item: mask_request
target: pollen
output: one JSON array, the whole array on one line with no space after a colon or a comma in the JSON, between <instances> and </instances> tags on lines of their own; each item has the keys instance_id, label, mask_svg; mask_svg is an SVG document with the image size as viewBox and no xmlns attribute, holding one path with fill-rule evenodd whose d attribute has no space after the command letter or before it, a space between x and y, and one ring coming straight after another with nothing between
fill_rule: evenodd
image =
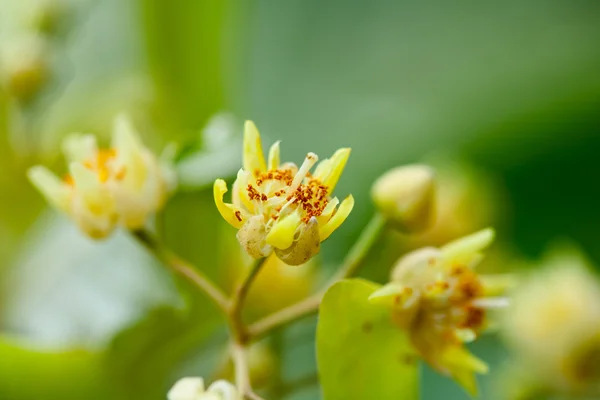
<instances>
[{"instance_id":1,"label":"pollen","mask_svg":"<svg viewBox=\"0 0 600 400\"><path fill-rule=\"evenodd\" d=\"M270 170L259 174L256 180L256 185L248 184L246 188L246 192L250 200L264 203L271 202L276 206L267 206L263 214L267 217L275 221L284 206L290 211L298 210L301 214L303 222L307 223L312 217L318 217L322 215L325 208L329 202L329 192L327 186L323 185L319 180L307 174L299 185L292 192L291 189L296 177L291 167L286 169L280 169ZM311 157L310 153L307 157L308 160L314 161L316 156Z\"/></svg>"},{"instance_id":2,"label":"pollen","mask_svg":"<svg viewBox=\"0 0 600 400\"><path fill-rule=\"evenodd\" d=\"M124 179L126 175L126 167L115 168L114 162L117 156L117 152L116 149L101 149L96 152L95 156L82 162L83 166L88 169L95 172L98 178L99 182L104 183L111 179L114 179L120 181ZM73 177L69 174L66 174L63 178L63 182L73 187L74 183Z\"/></svg>"},{"instance_id":3,"label":"pollen","mask_svg":"<svg viewBox=\"0 0 600 400\"><path fill-rule=\"evenodd\" d=\"M482 326L485 318L485 311L481 308L470 306L465 309L465 317L463 322L458 326L461 328L477 329Z\"/></svg>"}]
</instances>

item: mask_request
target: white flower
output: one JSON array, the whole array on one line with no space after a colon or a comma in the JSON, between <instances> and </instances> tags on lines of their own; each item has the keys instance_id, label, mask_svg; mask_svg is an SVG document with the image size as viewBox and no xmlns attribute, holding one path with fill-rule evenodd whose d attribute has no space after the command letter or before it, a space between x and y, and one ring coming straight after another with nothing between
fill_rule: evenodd
<instances>
[{"instance_id":1,"label":"white flower","mask_svg":"<svg viewBox=\"0 0 600 400\"><path fill-rule=\"evenodd\" d=\"M176 382L174 386L169 391L167 395L168 400L241 400L239 393L235 387L230 383L224 380L219 380L214 382L205 390L203 378L197 377L185 377Z\"/></svg>"},{"instance_id":2,"label":"white flower","mask_svg":"<svg viewBox=\"0 0 600 400\"><path fill-rule=\"evenodd\" d=\"M30 180L38 188L51 204L72 217L84 232L94 238L102 238L108 236L118 224L129 229L138 229L143 227L148 217L160 209L164 203L171 185L172 176L165 165L161 165L156 156L143 146L137 133L125 117L118 117L113 132L112 149L98 149L95 137L91 135L72 135L65 140L63 149L69 162L69 173L61 180L44 166L33 166L28 173Z\"/></svg>"}]
</instances>

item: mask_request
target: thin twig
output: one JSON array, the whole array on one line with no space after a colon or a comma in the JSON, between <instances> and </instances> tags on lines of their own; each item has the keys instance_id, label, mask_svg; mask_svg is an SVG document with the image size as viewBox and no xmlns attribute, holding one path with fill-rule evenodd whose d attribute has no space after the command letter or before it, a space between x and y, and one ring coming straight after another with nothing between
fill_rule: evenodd
<instances>
[{"instance_id":1,"label":"thin twig","mask_svg":"<svg viewBox=\"0 0 600 400\"><path fill-rule=\"evenodd\" d=\"M371 219L366 227L362 232L360 236L348 253L341 267L330 280L327 288L342 279L345 279L356 275L363 264L363 262L371 249L381 236L386 225L386 218L377 212Z\"/></svg>"},{"instance_id":2,"label":"thin twig","mask_svg":"<svg viewBox=\"0 0 600 400\"><path fill-rule=\"evenodd\" d=\"M317 293L294 304L265 317L251 324L247 329L247 333L252 340L260 339L271 331L289 323L317 312L321 301L327 290L335 283L342 279L348 278L357 274L366 257L373 246L381 236L386 225L386 221L384 217L379 214L375 214L361 234L359 238L350 251L339 269L328 282L322 290Z\"/></svg>"},{"instance_id":3,"label":"thin twig","mask_svg":"<svg viewBox=\"0 0 600 400\"><path fill-rule=\"evenodd\" d=\"M174 272L183 277L189 282L206 294L209 299L222 311L227 314L229 310L229 302L226 296L221 289L199 270L195 268L189 263L174 254L149 233L143 230L138 230L131 233L157 258L170 269Z\"/></svg>"},{"instance_id":4,"label":"thin twig","mask_svg":"<svg viewBox=\"0 0 600 400\"><path fill-rule=\"evenodd\" d=\"M247 344L249 337L247 334L247 328L243 322L242 313L243 307L250 288L252 284L264 265L266 258L262 258L254 261L247 276L245 278L236 289L230 301L230 307L228 311L229 320L231 328L235 341L241 344Z\"/></svg>"},{"instance_id":5,"label":"thin twig","mask_svg":"<svg viewBox=\"0 0 600 400\"><path fill-rule=\"evenodd\" d=\"M322 293L317 293L298 302L292 305L275 312L251 324L247 329L248 335L254 340L259 339L278 327L312 314L317 311L323 295Z\"/></svg>"},{"instance_id":6,"label":"thin twig","mask_svg":"<svg viewBox=\"0 0 600 400\"><path fill-rule=\"evenodd\" d=\"M242 318L242 312L244 303L251 286L264 264L265 258L256 260L247 276L238 287L229 300L221 289L212 282L207 276L187 262L177 256L164 246L148 232L143 230L138 230L131 233L153 254L174 272L184 277L209 297L224 314L228 322L232 337L232 351L236 374L236 385L245 399L256 400L263 400L252 391L248 367L247 350L248 339L247 330Z\"/></svg>"},{"instance_id":7,"label":"thin twig","mask_svg":"<svg viewBox=\"0 0 600 400\"><path fill-rule=\"evenodd\" d=\"M244 399L257 400L262 400L259 396L254 393L251 386L250 375L247 357L248 357L247 348L244 344L234 342L232 345L232 354L235 370L235 379L238 390Z\"/></svg>"}]
</instances>

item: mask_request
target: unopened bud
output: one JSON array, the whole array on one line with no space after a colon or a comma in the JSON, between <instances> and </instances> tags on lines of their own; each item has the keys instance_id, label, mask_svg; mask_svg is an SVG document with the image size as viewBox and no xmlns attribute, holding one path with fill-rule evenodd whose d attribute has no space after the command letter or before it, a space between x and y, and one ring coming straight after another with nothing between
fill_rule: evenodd
<instances>
[{"instance_id":1,"label":"unopened bud","mask_svg":"<svg viewBox=\"0 0 600 400\"><path fill-rule=\"evenodd\" d=\"M36 0L32 6L31 13L29 17L31 28L45 35L54 35L58 33L64 25L67 15L70 10L68 5L65 0Z\"/></svg>"},{"instance_id":2,"label":"unopened bud","mask_svg":"<svg viewBox=\"0 0 600 400\"><path fill-rule=\"evenodd\" d=\"M0 55L0 70L2 80L10 94L20 101L25 102L34 97L48 80L50 72L46 43L43 38L36 36L29 36L16 39L5 47Z\"/></svg>"},{"instance_id":3,"label":"unopened bud","mask_svg":"<svg viewBox=\"0 0 600 400\"><path fill-rule=\"evenodd\" d=\"M422 231L430 226L433 219L434 211L435 179L433 170L429 166L415 164L395 168L387 172L376 180L372 187L371 193L373 201L381 213L399 228L407 232L417 232Z\"/></svg>"}]
</instances>

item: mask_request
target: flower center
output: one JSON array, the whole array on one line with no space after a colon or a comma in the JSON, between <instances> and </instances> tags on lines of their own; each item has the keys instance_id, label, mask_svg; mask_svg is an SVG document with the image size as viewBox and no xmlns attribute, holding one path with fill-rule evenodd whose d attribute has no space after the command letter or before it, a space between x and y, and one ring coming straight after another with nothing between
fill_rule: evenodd
<instances>
[{"instance_id":1,"label":"flower center","mask_svg":"<svg viewBox=\"0 0 600 400\"><path fill-rule=\"evenodd\" d=\"M117 180L122 180L125 176L126 170L124 166L117 168L115 166L115 162L117 154L116 149L101 149L97 151L95 156L82 162L84 167L96 173L99 181L103 183L107 182L111 177ZM73 178L70 174L66 174L63 179L65 183L73 186L74 182Z\"/></svg>"},{"instance_id":2,"label":"flower center","mask_svg":"<svg viewBox=\"0 0 600 400\"><path fill-rule=\"evenodd\" d=\"M477 305L476 300L483 295L483 286L477 274L469 268L462 266L453 266L448 273L440 280L425 285L424 311L431 313L432 321L436 322L441 329L448 328L452 330L454 326L463 329L479 330L485 322L485 310Z\"/></svg>"},{"instance_id":3,"label":"flower center","mask_svg":"<svg viewBox=\"0 0 600 400\"><path fill-rule=\"evenodd\" d=\"M263 215L267 221L267 228L279 218L295 212L300 213L301 220L306 223L313 217L318 217L322 215L330 200L327 186L322 184L319 179L315 178L310 174L309 170L317 160L317 156L310 152L299 169L293 165L257 174L256 179L256 185L249 183L246 189L249 198L253 203L259 213Z\"/></svg>"}]
</instances>

